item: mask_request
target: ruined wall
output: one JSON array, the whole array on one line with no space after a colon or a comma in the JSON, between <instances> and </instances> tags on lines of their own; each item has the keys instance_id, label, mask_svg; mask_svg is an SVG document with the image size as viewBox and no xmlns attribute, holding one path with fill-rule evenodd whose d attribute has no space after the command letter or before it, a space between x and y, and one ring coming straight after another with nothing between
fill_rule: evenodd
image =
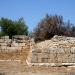
<instances>
[{"instance_id":1,"label":"ruined wall","mask_svg":"<svg viewBox=\"0 0 75 75\"><path fill-rule=\"evenodd\" d=\"M26 62L30 65L44 65L55 66L59 66L68 65L68 66L70 65L75 66L75 38L71 37L59 36L54 36L51 40L47 40L40 43L36 43L35 44L34 39L30 39L29 37L22 35L16 35L18 36L13 36L12 40L11 38L10 40L8 36L2 37L0 39L0 59L6 59L4 58L9 59L9 58L12 59L23 59L23 60L27 59ZM27 50L29 51L26 51Z\"/></svg>"},{"instance_id":2,"label":"ruined wall","mask_svg":"<svg viewBox=\"0 0 75 75\"><path fill-rule=\"evenodd\" d=\"M14 35L12 39L9 39L9 36L5 36L0 38L0 54L2 52L3 53L8 52L6 53L11 52L17 52L23 50L24 50L30 47L30 38L26 36L22 35L16 35L15 37Z\"/></svg>"},{"instance_id":3,"label":"ruined wall","mask_svg":"<svg viewBox=\"0 0 75 75\"><path fill-rule=\"evenodd\" d=\"M54 66L69 65L75 65L75 38L72 37L58 36L57 35L55 36L50 40L47 40L43 42L35 44L37 45L31 49L29 56L27 60L27 63L33 65L47 65Z\"/></svg>"}]
</instances>

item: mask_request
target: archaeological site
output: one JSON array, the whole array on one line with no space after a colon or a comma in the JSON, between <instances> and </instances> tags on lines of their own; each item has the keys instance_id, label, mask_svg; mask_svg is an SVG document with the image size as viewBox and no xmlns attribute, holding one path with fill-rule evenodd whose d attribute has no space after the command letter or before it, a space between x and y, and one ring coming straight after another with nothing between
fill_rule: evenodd
<instances>
[{"instance_id":1,"label":"archaeological site","mask_svg":"<svg viewBox=\"0 0 75 75\"><path fill-rule=\"evenodd\" d=\"M13 68L13 71L24 71L29 72L27 71L31 72L30 71L34 72L37 71L42 71L40 70L45 71L43 70L48 71L48 70L51 71L61 71L61 72L63 71L67 72L68 70L70 73L70 69L71 71L75 71L75 67L74 69L75 65L75 38L73 37L60 36L56 35L52 38L49 40L47 40L37 43L34 42L34 39L24 35L16 35L11 39L9 39L9 36L5 36L0 38L0 68L1 66L0 70L6 72L8 71L9 73ZM67 67L69 68L67 71ZM10 60L12 61L9 61ZM12 63L9 63L10 62ZM62 67L62 70L61 69Z\"/></svg>"}]
</instances>

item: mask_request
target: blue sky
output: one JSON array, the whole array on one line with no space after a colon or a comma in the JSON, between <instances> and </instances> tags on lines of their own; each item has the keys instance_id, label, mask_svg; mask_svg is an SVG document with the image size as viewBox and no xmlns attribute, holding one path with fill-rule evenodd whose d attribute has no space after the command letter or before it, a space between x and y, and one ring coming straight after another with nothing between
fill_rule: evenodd
<instances>
[{"instance_id":1,"label":"blue sky","mask_svg":"<svg viewBox=\"0 0 75 75\"><path fill-rule=\"evenodd\" d=\"M24 19L29 28L29 32L30 30L31 32L38 23L47 13L50 14L55 15L53 14L62 15L63 16L65 21L69 20L73 23L75 24L75 0L0 0L0 18L3 17L8 18L14 20L16 20L21 17L24 17Z\"/></svg>"}]
</instances>

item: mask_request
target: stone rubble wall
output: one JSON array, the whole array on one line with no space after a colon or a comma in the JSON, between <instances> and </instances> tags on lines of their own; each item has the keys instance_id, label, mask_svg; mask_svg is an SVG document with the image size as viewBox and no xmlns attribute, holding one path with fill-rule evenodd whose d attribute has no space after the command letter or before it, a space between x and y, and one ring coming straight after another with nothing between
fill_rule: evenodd
<instances>
[{"instance_id":1,"label":"stone rubble wall","mask_svg":"<svg viewBox=\"0 0 75 75\"><path fill-rule=\"evenodd\" d=\"M28 36L22 35L15 35L15 37L14 35L12 39L9 39L9 36L0 37L0 53L2 52L6 53L4 52L17 52L23 50L24 50L30 47L30 40L31 40Z\"/></svg>"},{"instance_id":2,"label":"stone rubble wall","mask_svg":"<svg viewBox=\"0 0 75 75\"><path fill-rule=\"evenodd\" d=\"M47 40L43 42L35 44L37 45L31 49L29 56L27 60L27 63L33 65L43 65L41 64L46 65L56 66L57 64L57 66L66 65L74 65L75 67L75 38L72 37L58 36L57 35L55 36L50 40Z\"/></svg>"}]
</instances>

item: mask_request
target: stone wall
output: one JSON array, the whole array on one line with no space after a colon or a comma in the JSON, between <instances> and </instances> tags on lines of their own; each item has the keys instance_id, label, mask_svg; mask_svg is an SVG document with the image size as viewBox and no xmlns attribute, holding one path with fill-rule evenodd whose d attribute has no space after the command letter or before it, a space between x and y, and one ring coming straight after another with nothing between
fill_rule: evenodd
<instances>
[{"instance_id":1,"label":"stone wall","mask_svg":"<svg viewBox=\"0 0 75 75\"><path fill-rule=\"evenodd\" d=\"M57 66L72 66L70 65L75 66L75 38L72 37L58 36L57 35L55 36L50 40L47 40L43 42L39 43L37 43L35 47L32 48L29 54L29 56L27 60L27 63L31 65L42 65Z\"/></svg>"},{"instance_id":2,"label":"stone wall","mask_svg":"<svg viewBox=\"0 0 75 75\"><path fill-rule=\"evenodd\" d=\"M13 36L12 40L11 38L10 40L8 36L1 37L0 40L0 57L1 59L5 59L6 56L8 60L11 55L12 59L25 59L23 60L27 59L26 61L28 65L39 65L54 66L75 66L75 38L72 37L58 36L57 35L55 36L50 40L46 40L42 42L38 43L36 43L35 44L34 39L29 38L28 36L20 35L15 35L17 36ZM27 52L25 51L28 50ZM27 53L29 54L26 54Z\"/></svg>"},{"instance_id":3,"label":"stone wall","mask_svg":"<svg viewBox=\"0 0 75 75\"><path fill-rule=\"evenodd\" d=\"M9 36L0 37L0 52L4 52L2 53L9 52L15 52L27 49L27 47L30 47L30 38L24 35L15 35L15 37L14 35L12 39L9 39Z\"/></svg>"}]
</instances>

